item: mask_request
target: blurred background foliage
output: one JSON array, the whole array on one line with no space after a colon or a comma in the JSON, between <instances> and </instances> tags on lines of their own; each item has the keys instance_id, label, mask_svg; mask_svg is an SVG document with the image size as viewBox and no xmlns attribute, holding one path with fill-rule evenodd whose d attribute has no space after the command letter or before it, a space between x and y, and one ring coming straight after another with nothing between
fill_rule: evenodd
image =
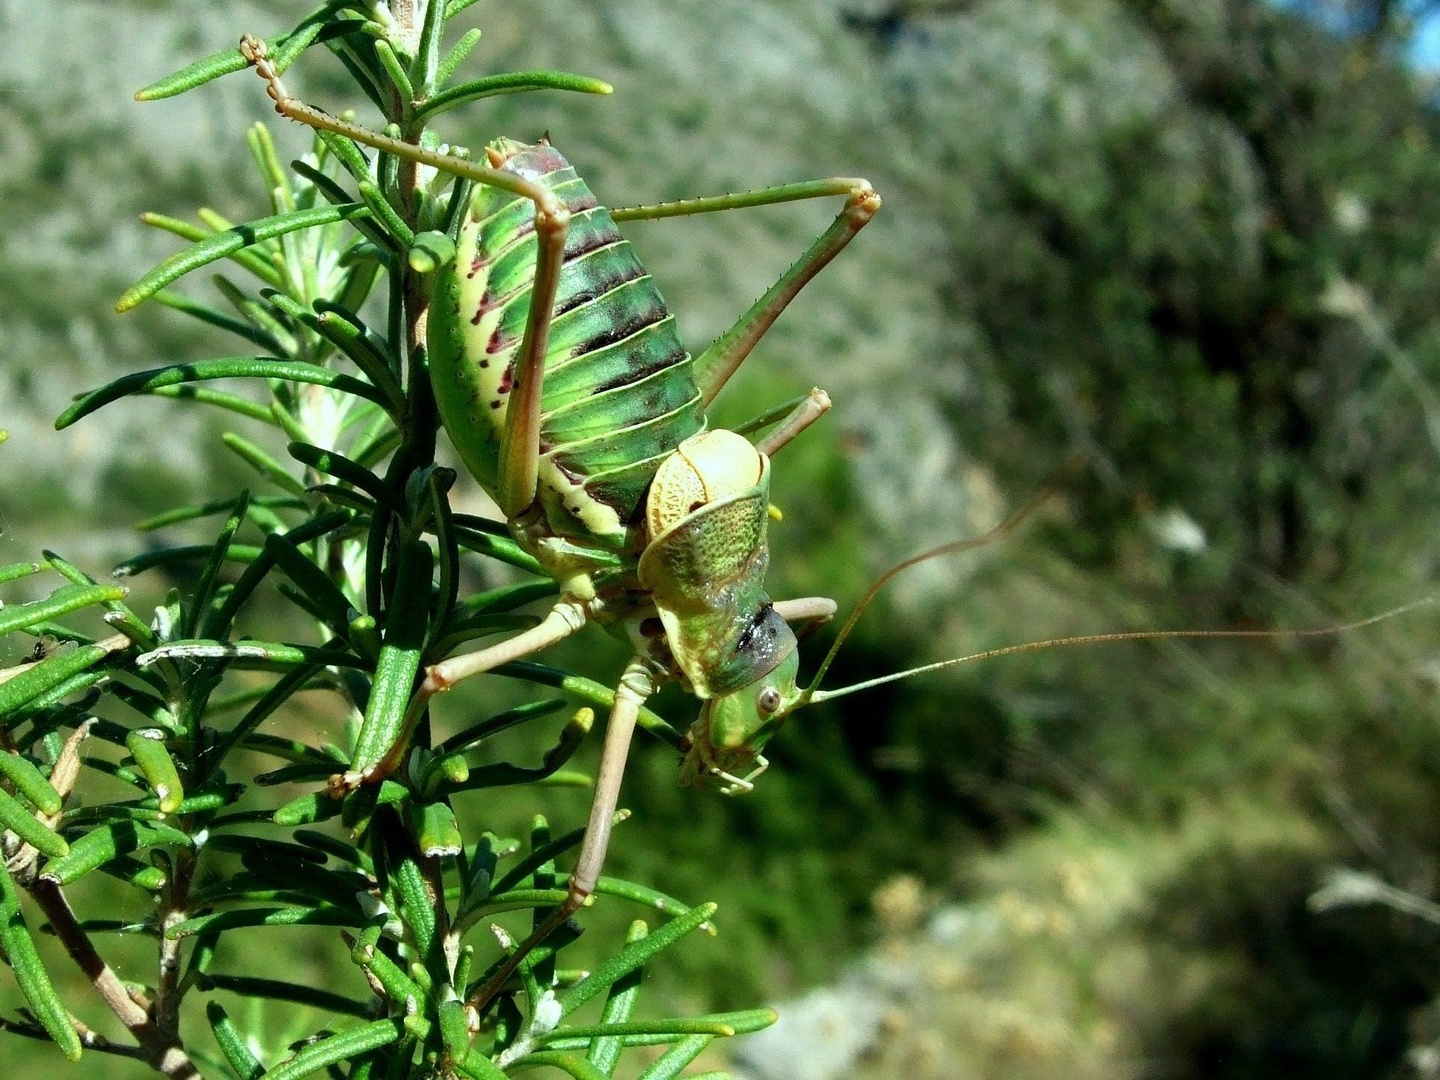
<instances>
[{"instance_id":1,"label":"blurred background foliage","mask_svg":"<svg viewBox=\"0 0 1440 1080\"><path fill-rule=\"evenodd\" d=\"M1078 461L1023 536L908 572L864 623L829 680L836 685L941 657L1036 638L1134 628L1324 626L1415 599L1435 589L1440 395L1440 132L1433 87L1402 60L1418 5L1372 0L1278 6L1258 0L898 0L492 0L465 17L485 30L474 68L568 67L615 83L612 99L499 98L450 121L455 142L548 133L606 201L618 205L836 174L867 175L886 197L885 213L783 318L720 407L722 424L819 382L837 410L777 463L771 592L855 598L881 569L909 552L991 526L1068 461ZM1432 612L1334 638L1118 645L1039 652L861 694L798 719L773 745L775 766L748 800L680 790L669 751L641 745L623 799L635 811L612 852L613 871L687 898L722 901L722 937L681 951L663 980L673 996L729 1007L839 986L878 1021L830 1076L1356 1077L1440 1075L1440 934L1423 920L1379 906L1309 907L1330 868L1347 866L1424 897L1440 890L1440 759ZM52 546L97 572L130 544L129 526L161 506L250 483L202 414L160 401L132 401L58 436L49 425L71 394L123 371L205 354L206 341L153 306L120 319L109 312L121 288L175 245L133 223L138 211L254 213L241 133L268 105L253 78L231 78L181 100L135 106L133 90L191 57L295 21L303 4L206 0L2 1L0 103L0 420L13 436L0 454L0 562ZM718 334L825 224L826 207L790 207L631 227L692 348ZM335 72L308 58L290 79L313 102L338 112ZM592 638L570 657L609 679L619 661ZM749 1062L760 1076L780 1073L774 1044ZM583 813L557 796L557 826ZM292 155L309 137L277 131Z\"/></svg>"}]
</instances>

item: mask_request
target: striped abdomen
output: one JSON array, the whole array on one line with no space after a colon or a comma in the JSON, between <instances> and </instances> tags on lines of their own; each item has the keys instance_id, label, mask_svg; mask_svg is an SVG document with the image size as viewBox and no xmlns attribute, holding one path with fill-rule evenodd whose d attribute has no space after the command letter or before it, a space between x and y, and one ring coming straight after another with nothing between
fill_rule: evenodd
<instances>
[{"instance_id":1,"label":"striped abdomen","mask_svg":"<svg viewBox=\"0 0 1440 1080\"><path fill-rule=\"evenodd\" d=\"M572 213L546 355L541 438L540 494L553 534L594 541L616 551L642 543L641 501L657 467L683 439L705 428L705 419L690 362L657 289L610 217L560 154L548 145L527 146L502 139L503 168L543 184L563 200ZM430 364L442 417L468 468L492 495L496 487L499 437L530 304L536 257L532 201L493 188L479 187L460 232L455 263L437 282L429 324Z\"/></svg>"}]
</instances>

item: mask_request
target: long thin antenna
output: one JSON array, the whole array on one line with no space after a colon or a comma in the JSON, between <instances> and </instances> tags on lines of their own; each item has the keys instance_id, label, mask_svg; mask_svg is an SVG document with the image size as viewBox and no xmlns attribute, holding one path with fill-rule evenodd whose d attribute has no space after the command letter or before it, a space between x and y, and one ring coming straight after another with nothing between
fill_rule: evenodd
<instances>
[{"instance_id":1,"label":"long thin antenna","mask_svg":"<svg viewBox=\"0 0 1440 1080\"><path fill-rule=\"evenodd\" d=\"M1357 621L1332 627L1298 630L1181 630L1137 631L1055 638L991 649L894 673L830 691L807 691L807 702L819 703L917 675L936 671L965 663L1065 645L1079 645L1146 640L1185 638L1303 638L1335 635L1359 629L1400 615L1435 602L1435 597L1427 597Z\"/></svg>"},{"instance_id":2,"label":"long thin antenna","mask_svg":"<svg viewBox=\"0 0 1440 1080\"><path fill-rule=\"evenodd\" d=\"M976 537L951 542L909 557L886 570L870 587L851 612L796 707L821 698L816 696L820 684L843 644L879 591L901 572L920 563L936 558L978 548L999 540L1013 532L1058 491L1062 481L1077 468L1079 462L1073 459L1062 466L1043 487L1000 524Z\"/></svg>"}]
</instances>

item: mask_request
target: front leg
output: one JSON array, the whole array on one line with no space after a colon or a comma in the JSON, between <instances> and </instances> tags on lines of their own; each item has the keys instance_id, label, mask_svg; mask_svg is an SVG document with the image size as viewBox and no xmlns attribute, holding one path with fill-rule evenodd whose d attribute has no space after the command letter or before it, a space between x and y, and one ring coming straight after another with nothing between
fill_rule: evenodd
<instances>
[{"instance_id":1,"label":"front leg","mask_svg":"<svg viewBox=\"0 0 1440 1080\"><path fill-rule=\"evenodd\" d=\"M755 443L756 449L770 458L828 412L832 404L830 397L824 390L816 387L797 403L793 409L782 417L779 423L766 435Z\"/></svg>"},{"instance_id":2,"label":"front leg","mask_svg":"<svg viewBox=\"0 0 1440 1080\"><path fill-rule=\"evenodd\" d=\"M541 651L571 635L584 626L589 617L589 606L579 601L562 600L534 627L489 647L444 660L427 668L423 681L410 700L400 728L392 740L386 740L389 748L379 760L331 777L327 789L332 797L338 797L366 783L378 782L399 767L409 747L411 737L434 696L449 689L461 681Z\"/></svg>"},{"instance_id":3,"label":"front leg","mask_svg":"<svg viewBox=\"0 0 1440 1080\"><path fill-rule=\"evenodd\" d=\"M594 893L607 852L630 745L640 709L655 690L654 668L649 660L636 655L631 660L618 685L607 728L594 797L580 851L570 876L567 897L525 941L521 943L488 980L467 998L467 1004L478 1012L499 992L527 955L585 904Z\"/></svg>"}]
</instances>

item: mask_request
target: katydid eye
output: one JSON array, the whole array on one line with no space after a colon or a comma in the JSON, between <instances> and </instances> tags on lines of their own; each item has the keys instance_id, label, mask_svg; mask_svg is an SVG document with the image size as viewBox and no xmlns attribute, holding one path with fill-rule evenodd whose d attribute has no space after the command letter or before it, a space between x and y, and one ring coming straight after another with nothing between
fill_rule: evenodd
<instances>
[{"instance_id":1,"label":"katydid eye","mask_svg":"<svg viewBox=\"0 0 1440 1080\"><path fill-rule=\"evenodd\" d=\"M781 704L781 695L777 688L767 687L758 695L757 704L760 712L767 714L776 712Z\"/></svg>"}]
</instances>

